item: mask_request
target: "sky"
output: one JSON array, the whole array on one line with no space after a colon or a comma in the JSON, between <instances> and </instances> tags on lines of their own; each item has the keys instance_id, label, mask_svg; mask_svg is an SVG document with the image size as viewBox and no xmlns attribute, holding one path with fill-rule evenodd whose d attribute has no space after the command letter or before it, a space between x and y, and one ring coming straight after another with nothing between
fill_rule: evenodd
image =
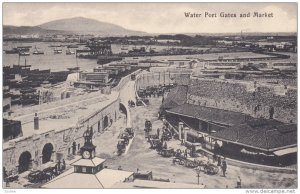
<instances>
[{"instance_id":1,"label":"sky","mask_svg":"<svg viewBox=\"0 0 300 194\"><path fill-rule=\"evenodd\" d=\"M78 17L84 17L115 24L131 30L142 31L150 33L218 33L247 32L297 32L297 3L3 3L3 25L26 26L33 26L59 19ZM267 18L261 18L253 17L254 12L265 13L273 13L273 17ZM233 18L228 18L220 17L220 12L229 13L234 13L239 17ZM186 12L202 14L202 17L190 18L184 17ZM211 18L203 16L206 12L217 15L217 17ZM246 14L250 12L251 17L247 18L241 18L238 16L242 13Z\"/></svg>"}]
</instances>

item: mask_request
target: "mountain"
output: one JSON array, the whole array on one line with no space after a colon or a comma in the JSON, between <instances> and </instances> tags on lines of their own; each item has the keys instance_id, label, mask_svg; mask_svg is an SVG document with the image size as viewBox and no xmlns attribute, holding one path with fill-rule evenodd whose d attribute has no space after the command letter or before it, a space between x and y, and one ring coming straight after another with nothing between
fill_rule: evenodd
<instances>
[{"instance_id":1,"label":"mountain","mask_svg":"<svg viewBox=\"0 0 300 194\"><path fill-rule=\"evenodd\" d=\"M39 27L43 29L51 30L64 31L68 31L79 34L86 34L103 35L107 36L124 35L142 35L147 33L142 32L129 30L117 25L109 23L99 21L94 19L90 19L82 17L76 17L74 18L73 18L57 20L45 23L38 26Z\"/></svg>"},{"instance_id":2,"label":"mountain","mask_svg":"<svg viewBox=\"0 0 300 194\"><path fill-rule=\"evenodd\" d=\"M39 27L33 26L23 26L17 27L15 26L3 25L3 35L34 35L39 34L37 35L54 34L66 34L69 32L63 31L51 30L43 29Z\"/></svg>"},{"instance_id":3,"label":"mountain","mask_svg":"<svg viewBox=\"0 0 300 194\"><path fill-rule=\"evenodd\" d=\"M126 29L120 26L113 24L99 21L82 17L77 17L73 18L56 20L49 22L36 26L18 26L20 27L15 26L3 25L3 35L24 35L37 34L41 35L50 34L90 34L102 36L131 36L136 35L140 36L147 35L147 33L138 31L134 31Z\"/></svg>"}]
</instances>

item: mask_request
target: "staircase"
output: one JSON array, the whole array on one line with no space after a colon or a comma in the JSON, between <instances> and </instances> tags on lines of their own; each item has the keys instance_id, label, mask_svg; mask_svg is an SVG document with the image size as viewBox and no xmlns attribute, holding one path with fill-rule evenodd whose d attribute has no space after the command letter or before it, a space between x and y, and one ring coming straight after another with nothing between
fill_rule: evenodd
<instances>
[{"instance_id":1,"label":"staircase","mask_svg":"<svg viewBox=\"0 0 300 194\"><path fill-rule=\"evenodd\" d=\"M70 129L67 134L63 136L63 144L57 149L57 153L63 153L64 151L65 150L71 147L73 142L74 142L75 137L78 131L78 130L84 125L76 123L78 124L74 127L70 128Z\"/></svg>"}]
</instances>

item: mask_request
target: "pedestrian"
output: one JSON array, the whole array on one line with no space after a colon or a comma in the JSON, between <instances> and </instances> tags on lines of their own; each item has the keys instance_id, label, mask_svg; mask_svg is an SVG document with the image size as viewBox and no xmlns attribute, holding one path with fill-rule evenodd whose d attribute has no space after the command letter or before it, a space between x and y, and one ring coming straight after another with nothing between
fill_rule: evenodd
<instances>
[{"instance_id":1,"label":"pedestrian","mask_svg":"<svg viewBox=\"0 0 300 194\"><path fill-rule=\"evenodd\" d=\"M62 169L63 170L67 169L66 168L66 163L64 159L63 158L62 164L63 162Z\"/></svg>"},{"instance_id":2,"label":"pedestrian","mask_svg":"<svg viewBox=\"0 0 300 194\"><path fill-rule=\"evenodd\" d=\"M242 181L240 177L241 176L238 176L237 181L237 188L241 188L241 181Z\"/></svg>"},{"instance_id":3,"label":"pedestrian","mask_svg":"<svg viewBox=\"0 0 300 194\"><path fill-rule=\"evenodd\" d=\"M61 162L62 161L58 160L57 167L60 174L61 168Z\"/></svg>"},{"instance_id":4,"label":"pedestrian","mask_svg":"<svg viewBox=\"0 0 300 194\"><path fill-rule=\"evenodd\" d=\"M184 153L184 157L187 158L187 149L185 149Z\"/></svg>"},{"instance_id":5,"label":"pedestrian","mask_svg":"<svg viewBox=\"0 0 300 194\"><path fill-rule=\"evenodd\" d=\"M191 157L194 157L195 155L195 145L193 145L191 149L191 154L190 152Z\"/></svg>"},{"instance_id":6,"label":"pedestrian","mask_svg":"<svg viewBox=\"0 0 300 194\"><path fill-rule=\"evenodd\" d=\"M167 142L165 140L163 148L166 149L167 149Z\"/></svg>"},{"instance_id":7,"label":"pedestrian","mask_svg":"<svg viewBox=\"0 0 300 194\"><path fill-rule=\"evenodd\" d=\"M160 129L158 127L157 131L157 135L159 138L160 134Z\"/></svg>"},{"instance_id":8,"label":"pedestrian","mask_svg":"<svg viewBox=\"0 0 300 194\"><path fill-rule=\"evenodd\" d=\"M222 168L223 176L226 177L226 173L227 167L226 158L223 159L225 160L223 160L221 168Z\"/></svg>"},{"instance_id":9,"label":"pedestrian","mask_svg":"<svg viewBox=\"0 0 300 194\"><path fill-rule=\"evenodd\" d=\"M221 166L221 157L219 155L217 158L217 166Z\"/></svg>"}]
</instances>

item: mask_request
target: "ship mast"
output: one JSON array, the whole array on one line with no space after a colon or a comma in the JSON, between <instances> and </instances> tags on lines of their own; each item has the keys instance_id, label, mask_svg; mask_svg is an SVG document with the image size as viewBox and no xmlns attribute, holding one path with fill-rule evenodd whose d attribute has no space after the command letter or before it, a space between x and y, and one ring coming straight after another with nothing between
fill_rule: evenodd
<instances>
[{"instance_id":1,"label":"ship mast","mask_svg":"<svg viewBox=\"0 0 300 194\"><path fill-rule=\"evenodd\" d=\"M77 49L75 49L75 54L76 62L77 76L77 81L79 81L79 71L77 57Z\"/></svg>"}]
</instances>

